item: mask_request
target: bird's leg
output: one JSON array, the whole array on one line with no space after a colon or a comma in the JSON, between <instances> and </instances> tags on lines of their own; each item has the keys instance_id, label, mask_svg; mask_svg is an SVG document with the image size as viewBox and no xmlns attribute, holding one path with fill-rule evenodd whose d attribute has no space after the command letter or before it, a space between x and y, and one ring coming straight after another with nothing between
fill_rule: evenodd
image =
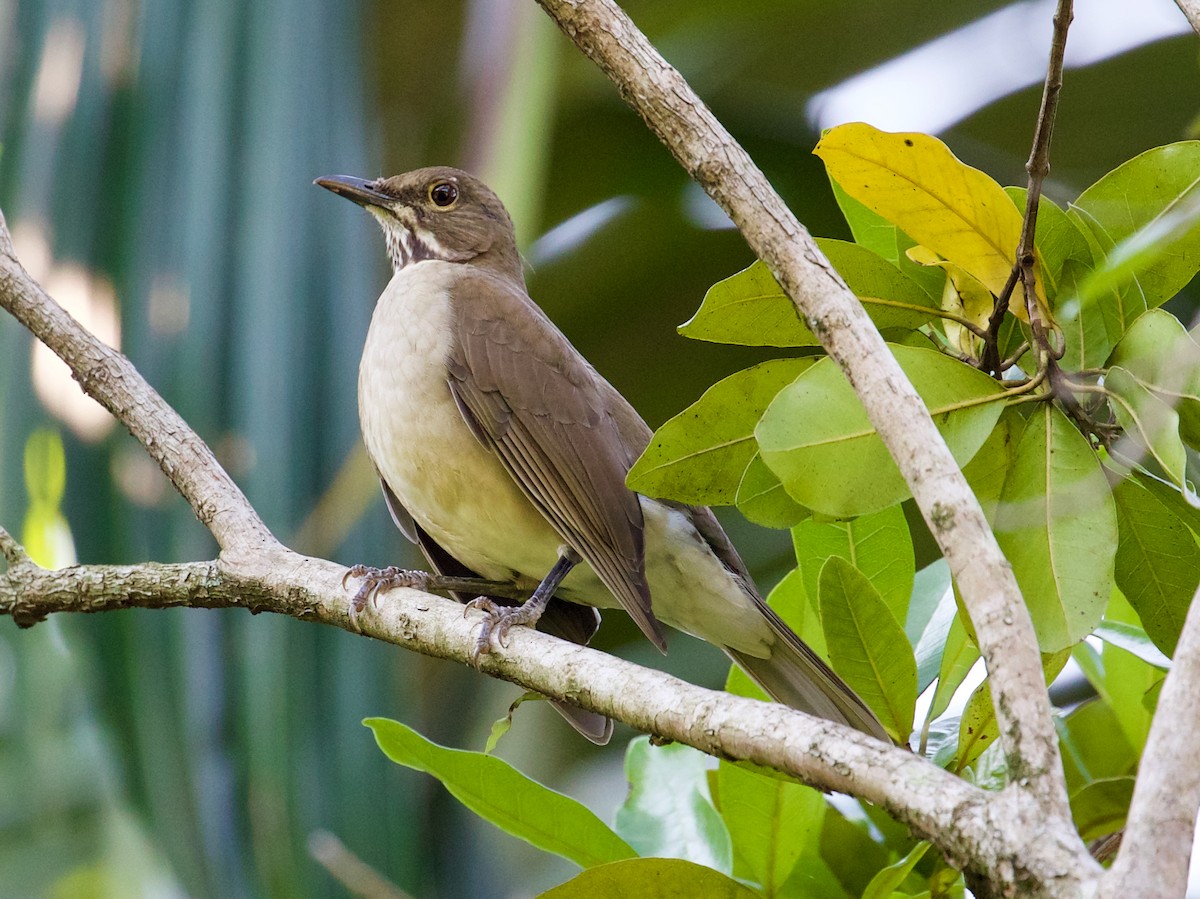
<instances>
[{"instance_id":1,"label":"bird's leg","mask_svg":"<svg viewBox=\"0 0 1200 899\"><path fill-rule=\"evenodd\" d=\"M480 593L505 598L520 599L524 594L514 584L470 577L447 576L418 570L406 569L394 566L378 568L357 564L348 569L343 578L343 588L351 577L363 579L349 606L349 616L353 627L359 631L358 616L366 607L368 603L375 604L379 593L397 587L407 587L426 591Z\"/></svg>"},{"instance_id":2,"label":"bird's leg","mask_svg":"<svg viewBox=\"0 0 1200 899\"><path fill-rule=\"evenodd\" d=\"M491 650L494 639L504 646L509 629L514 625L535 626L549 602L565 577L582 559L572 548L564 545L559 548L559 557L552 568L527 601L517 607L500 606L484 595L466 604L469 609L478 609L484 613L484 621L472 655L475 659Z\"/></svg>"}]
</instances>

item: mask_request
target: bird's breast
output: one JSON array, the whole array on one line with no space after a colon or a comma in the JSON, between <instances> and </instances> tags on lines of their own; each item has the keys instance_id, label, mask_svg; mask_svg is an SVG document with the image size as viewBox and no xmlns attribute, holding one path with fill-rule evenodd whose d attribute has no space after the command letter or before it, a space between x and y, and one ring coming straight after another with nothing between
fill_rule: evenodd
<instances>
[{"instance_id":1,"label":"bird's breast","mask_svg":"<svg viewBox=\"0 0 1200 899\"><path fill-rule=\"evenodd\" d=\"M458 411L449 387L447 361L453 346L455 264L431 260L408 265L395 275L376 304L359 369L359 414L365 446L379 473L416 521L441 545L483 577L508 578L517 573L539 580L554 562L558 540L550 526L522 494L494 454L478 441Z\"/></svg>"}]
</instances>

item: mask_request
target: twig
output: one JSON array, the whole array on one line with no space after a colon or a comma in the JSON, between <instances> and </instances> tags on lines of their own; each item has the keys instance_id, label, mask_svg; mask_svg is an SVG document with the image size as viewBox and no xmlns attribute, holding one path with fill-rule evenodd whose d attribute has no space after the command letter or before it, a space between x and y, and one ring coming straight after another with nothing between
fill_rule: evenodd
<instances>
[{"instance_id":1,"label":"twig","mask_svg":"<svg viewBox=\"0 0 1200 899\"><path fill-rule=\"evenodd\" d=\"M23 546L4 528L0 526L0 552L10 566L20 565L31 561Z\"/></svg>"},{"instance_id":2,"label":"twig","mask_svg":"<svg viewBox=\"0 0 1200 899\"><path fill-rule=\"evenodd\" d=\"M381 874L348 849L337 836L327 830L317 830L310 834L307 843L309 854L315 860L350 893L363 899L411 899L410 895L389 881Z\"/></svg>"},{"instance_id":3,"label":"twig","mask_svg":"<svg viewBox=\"0 0 1200 899\"><path fill-rule=\"evenodd\" d=\"M874 427L896 462L946 559L973 621L989 671L1003 745L1015 781L1034 798L1042 832L1055 834L1036 848L1061 853L1058 871L1090 872L1093 863L1074 830L1033 627L1011 569L1000 550L979 505L921 401L858 302L757 167L684 80L611 0L537 0L564 33L614 81L619 91L687 171L731 217L754 252L768 267L855 389Z\"/></svg>"}]
</instances>

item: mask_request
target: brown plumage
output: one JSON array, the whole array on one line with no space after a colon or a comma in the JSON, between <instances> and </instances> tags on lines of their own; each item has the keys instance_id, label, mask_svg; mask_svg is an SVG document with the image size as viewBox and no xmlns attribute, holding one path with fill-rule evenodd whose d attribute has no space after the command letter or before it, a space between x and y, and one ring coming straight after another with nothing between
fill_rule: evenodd
<instances>
[{"instance_id":1,"label":"brown plumage","mask_svg":"<svg viewBox=\"0 0 1200 899\"><path fill-rule=\"evenodd\" d=\"M625 487L626 472L650 440L651 431L618 392L591 367L528 296L507 211L487 186L460 170L440 167L371 182L345 177L320 178L317 183L367 208L381 223L395 274L377 304L360 368L359 403L364 438L399 526L421 546L434 569L537 587L552 569L566 579L547 582L538 593L550 602L539 624L577 642L587 642L595 628L594 612L571 605L624 608L658 647L667 646L662 621L720 646L776 700L888 740L875 714L765 604L711 510L640 496ZM590 739L606 741L612 727L600 717L560 704L559 709ZM513 612L498 608L490 615L500 628L536 617L536 609Z\"/></svg>"}]
</instances>

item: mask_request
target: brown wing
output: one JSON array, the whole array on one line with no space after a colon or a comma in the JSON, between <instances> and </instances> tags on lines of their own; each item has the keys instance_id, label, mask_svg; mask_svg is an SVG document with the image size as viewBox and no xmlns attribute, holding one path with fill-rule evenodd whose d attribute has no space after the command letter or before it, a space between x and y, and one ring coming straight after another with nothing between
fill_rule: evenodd
<instances>
[{"instance_id":1,"label":"brown wing","mask_svg":"<svg viewBox=\"0 0 1200 899\"><path fill-rule=\"evenodd\" d=\"M520 289L485 273L468 269L454 288L455 303L453 347L448 363L450 387L462 413L477 437L496 454L519 487L557 532L591 567L643 631L662 650L666 644L663 628L653 616L645 571L642 512L637 496L624 485L625 475L637 451L628 446L609 406L614 400L623 403Z\"/></svg>"}]
</instances>

